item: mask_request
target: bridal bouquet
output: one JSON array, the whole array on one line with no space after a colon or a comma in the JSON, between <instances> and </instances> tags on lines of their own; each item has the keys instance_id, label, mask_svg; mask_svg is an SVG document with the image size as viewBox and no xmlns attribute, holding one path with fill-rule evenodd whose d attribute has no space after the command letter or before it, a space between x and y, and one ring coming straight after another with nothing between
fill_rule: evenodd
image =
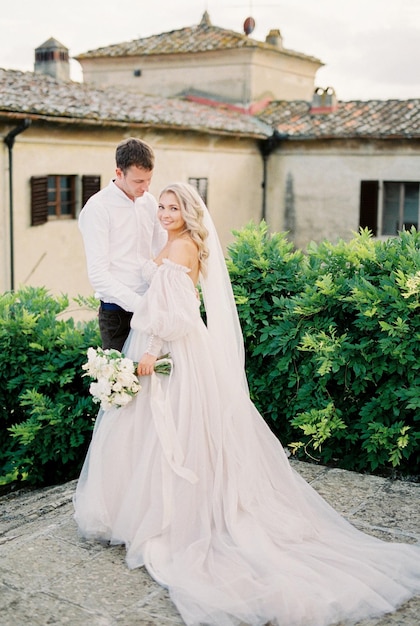
<instances>
[{"instance_id":1,"label":"bridal bouquet","mask_svg":"<svg viewBox=\"0 0 420 626\"><path fill-rule=\"evenodd\" d=\"M142 388L136 373L137 363L126 357L120 352L114 349L89 348L87 352L88 361L81 368L87 372L83 376L89 376L97 381L90 384L89 391L93 397L93 401L100 404L102 409L108 409L112 407L122 407L129 403ZM172 361L167 353L157 360L154 368L155 372L167 375L171 373Z\"/></svg>"}]
</instances>

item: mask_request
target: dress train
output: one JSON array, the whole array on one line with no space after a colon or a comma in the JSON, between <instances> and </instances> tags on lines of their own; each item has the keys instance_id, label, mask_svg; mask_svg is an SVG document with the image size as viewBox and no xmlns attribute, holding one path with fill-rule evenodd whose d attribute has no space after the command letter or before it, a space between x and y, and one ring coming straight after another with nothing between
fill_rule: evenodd
<instances>
[{"instance_id":1,"label":"dress train","mask_svg":"<svg viewBox=\"0 0 420 626\"><path fill-rule=\"evenodd\" d=\"M334 510L291 467L284 450L250 400L237 375L218 365L218 356L201 319L194 288L185 268L166 261L156 273L142 307L133 317L133 329L123 352L136 361L144 351L150 332L162 338L162 353L170 352L175 366L170 377L154 375L141 379L142 389L133 401L124 408L100 411L75 496L75 518L82 536L126 545L129 568L145 566L153 578L166 588L187 626L262 626L268 622L276 626L325 626L343 621L347 623L393 611L420 589L420 547L384 542L358 531Z\"/></svg>"}]
</instances>

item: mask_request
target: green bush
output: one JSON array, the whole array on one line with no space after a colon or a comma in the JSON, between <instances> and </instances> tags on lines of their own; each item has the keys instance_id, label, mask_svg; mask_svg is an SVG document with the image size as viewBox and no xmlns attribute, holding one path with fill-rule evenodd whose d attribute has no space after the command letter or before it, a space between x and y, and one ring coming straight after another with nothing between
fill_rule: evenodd
<instances>
[{"instance_id":1,"label":"green bush","mask_svg":"<svg viewBox=\"0 0 420 626\"><path fill-rule=\"evenodd\" d=\"M244 335L248 376L252 398L272 430L296 456L359 471L390 472L411 476L419 471L420 367L420 234L413 229L387 241L373 240L365 230L348 242L327 243L309 246L306 252L296 251L283 233L269 235L265 224L250 224L238 233L229 251L228 263ZM77 477L89 443L97 409L89 393L89 380L81 375L88 347L100 345L97 320L77 324L65 315L69 304L67 296L53 297L43 288L26 288L0 297L0 485L20 479L37 486L62 482Z\"/></svg>"},{"instance_id":2,"label":"green bush","mask_svg":"<svg viewBox=\"0 0 420 626\"><path fill-rule=\"evenodd\" d=\"M394 469L403 474L417 474L419 469L420 347L419 289L420 285L420 234L413 229L387 241L373 240L367 231L362 231L349 242L323 243L309 246L305 254L295 251L283 234L268 235L266 224L250 225L236 234L236 240L230 248L228 263L245 339L248 378L253 399L272 430L297 456L360 471L364 470L385 472Z\"/></svg>"},{"instance_id":3,"label":"green bush","mask_svg":"<svg viewBox=\"0 0 420 626\"><path fill-rule=\"evenodd\" d=\"M81 366L86 360L87 347L98 344L99 336L97 320L76 324L72 318L65 319L64 313L69 303L68 298L64 296L54 298L43 288L25 288L13 293L6 293L0 296L0 418L2 427L0 431L0 484L24 479L30 485L52 484L62 482L76 477L83 462L97 410L88 391L89 381L81 376Z\"/></svg>"}]
</instances>

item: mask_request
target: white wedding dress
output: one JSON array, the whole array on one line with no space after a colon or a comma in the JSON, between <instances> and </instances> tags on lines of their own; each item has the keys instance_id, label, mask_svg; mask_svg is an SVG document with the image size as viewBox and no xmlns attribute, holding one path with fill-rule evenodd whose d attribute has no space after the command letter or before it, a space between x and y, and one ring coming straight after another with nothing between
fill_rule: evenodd
<instances>
[{"instance_id":1,"label":"white wedding dress","mask_svg":"<svg viewBox=\"0 0 420 626\"><path fill-rule=\"evenodd\" d=\"M142 389L128 406L99 413L91 444L75 493L75 518L83 537L125 544L129 568L145 566L155 581L168 588L171 597L187 626L261 626L269 622L275 626L323 626L347 620L352 621L389 612L420 590L420 547L383 542L357 530L341 517L292 469L283 449L250 400L240 371L229 371L201 317L195 290L186 268L166 260L156 270L141 308L133 315L132 330L123 352L136 361L144 352L150 333L163 339L162 353L170 352L174 363L172 376L155 375L141 378Z\"/></svg>"}]
</instances>

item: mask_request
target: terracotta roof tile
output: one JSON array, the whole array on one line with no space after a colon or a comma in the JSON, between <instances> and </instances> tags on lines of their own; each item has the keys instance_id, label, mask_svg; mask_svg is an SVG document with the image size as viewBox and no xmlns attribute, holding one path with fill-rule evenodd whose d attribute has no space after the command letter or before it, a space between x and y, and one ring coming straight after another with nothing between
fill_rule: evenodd
<instances>
[{"instance_id":1,"label":"terracotta roof tile","mask_svg":"<svg viewBox=\"0 0 420 626\"><path fill-rule=\"evenodd\" d=\"M114 88L100 89L81 83L59 81L42 74L0 69L0 117L14 118L26 116L37 118L78 123L121 125L133 124L224 134L262 139L271 135L274 128L281 134L290 139L345 138L420 138L420 99L402 100L338 101L336 109L324 114L311 114L311 104L302 100L272 102L257 116L252 116L221 106L208 106L180 99L146 96Z\"/></svg>"},{"instance_id":2,"label":"terracotta roof tile","mask_svg":"<svg viewBox=\"0 0 420 626\"><path fill-rule=\"evenodd\" d=\"M261 121L247 114L215 107L206 106L180 99L171 99L141 95L115 88L99 89L83 83L60 81L43 74L0 69L0 116L31 116L35 118L68 120L74 122L120 125L135 124L216 133L262 138L271 135L271 128Z\"/></svg>"},{"instance_id":3,"label":"terracotta roof tile","mask_svg":"<svg viewBox=\"0 0 420 626\"><path fill-rule=\"evenodd\" d=\"M335 110L321 114L311 113L311 103L304 101L273 101L258 115L259 119L276 128L278 132L285 135L290 139L306 138L310 139L323 138L358 138L362 137L381 138L420 138L420 99L400 100L339 101Z\"/></svg>"},{"instance_id":4,"label":"terracotta roof tile","mask_svg":"<svg viewBox=\"0 0 420 626\"><path fill-rule=\"evenodd\" d=\"M253 39L244 34L212 25L209 19L205 19L205 13L200 24L147 37L117 44L107 46L85 52L75 57L79 61L85 59L103 57L116 57L192 53L243 48L261 48L292 56L310 60L320 65L324 64L317 58L284 48L279 49L275 45Z\"/></svg>"}]
</instances>

